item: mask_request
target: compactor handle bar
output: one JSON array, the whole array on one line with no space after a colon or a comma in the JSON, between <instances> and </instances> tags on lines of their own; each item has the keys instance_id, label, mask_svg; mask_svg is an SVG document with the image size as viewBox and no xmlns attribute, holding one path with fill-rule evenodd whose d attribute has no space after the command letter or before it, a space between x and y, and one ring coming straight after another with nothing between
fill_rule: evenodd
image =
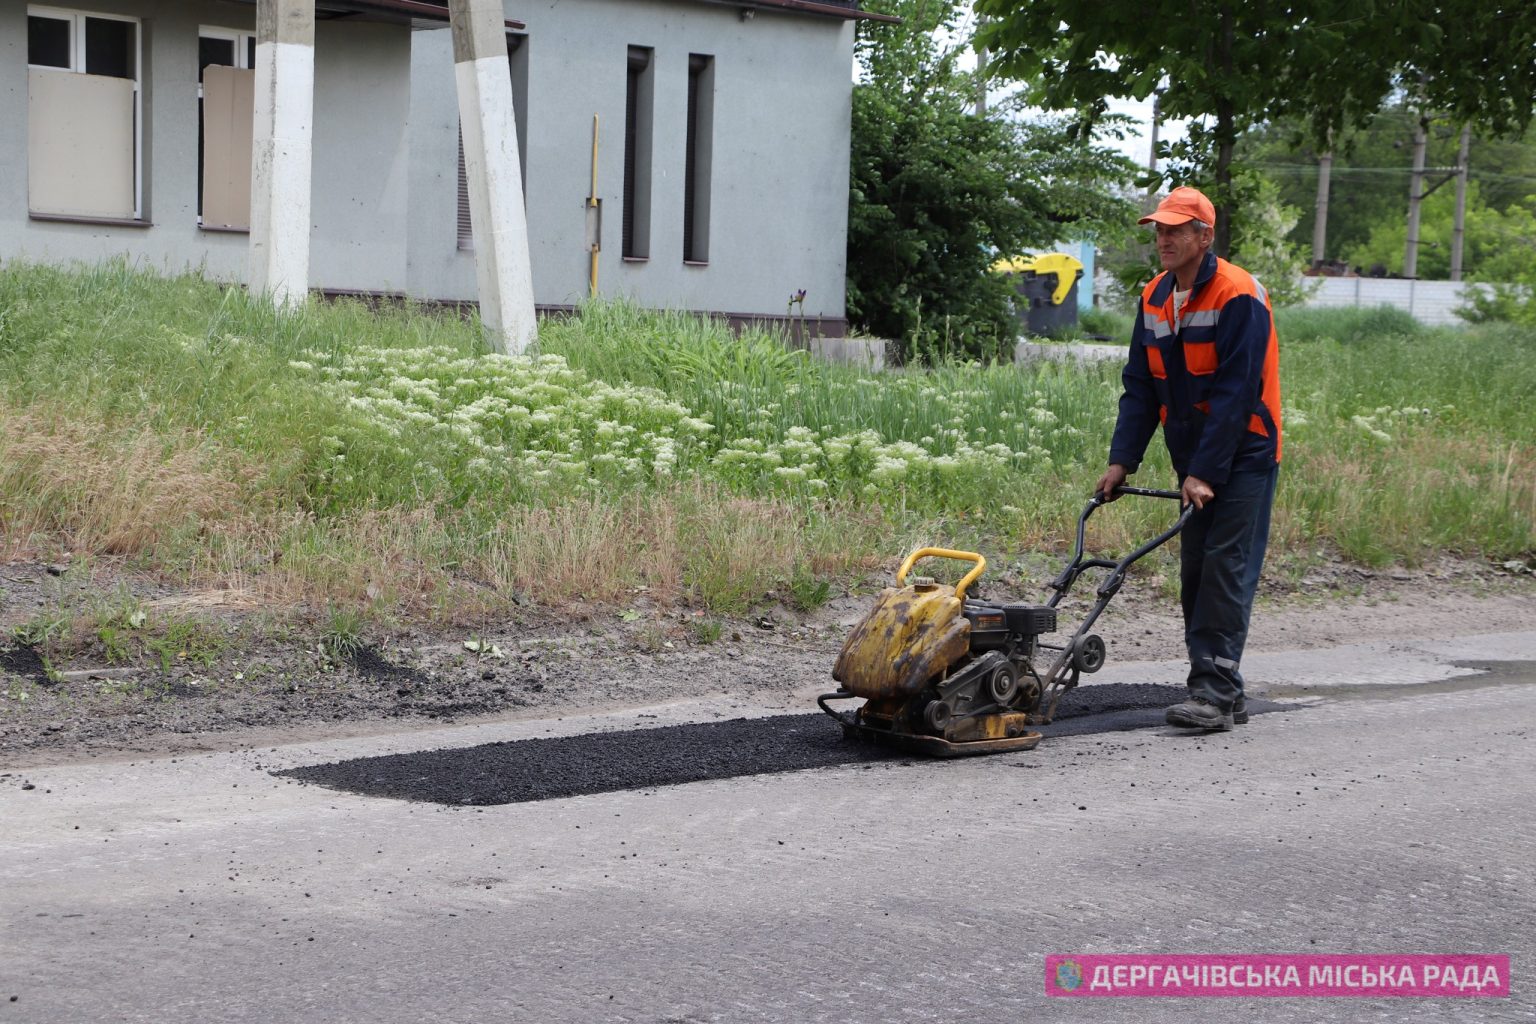
<instances>
[{"instance_id":1,"label":"compactor handle bar","mask_svg":"<svg viewBox=\"0 0 1536 1024\"><path fill-rule=\"evenodd\" d=\"M1041 647L1059 652L1049 670L1040 679L1042 694L1043 722L1052 721L1061 693L1077 684L1080 669L1074 656L1091 638L1088 631L1123 584L1127 570L1135 562L1166 542L1182 530L1194 512L1193 504L1184 506L1173 525L1119 560L1083 558L1085 523L1095 509L1108 502L1097 492L1089 501L1078 519L1075 548L1072 559L1059 576L1048 585L1055 591L1046 604L1056 607L1082 572L1090 567L1110 570L1097 590L1097 600L1069 640L1061 646L1040 643ZM1182 493L1175 491L1119 486L1114 493L1182 500Z\"/></svg>"},{"instance_id":2,"label":"compactor handle bar","mask_svg":"<svg viewBox=\"0 0 1536 1024\"><path fill-rule=\"evenodd\" d=\"M898 587L906 587L906 577L916 562L925 557L942 557L974 562L974 567L955 585L955 596L963 602L966 589L981 576L986 567L985 558L978 553L940 548L925 547L914 551L905 558L895 576Z\"/></svg>"},{"instance_id":3,"label":"compactor handle bar","mask_svg":"<svg viewBox=\"0 0 1536 1024\"><path fill-rule=\"evenodd\" d=\"M1093 511L1108 502L1101 494L1095 492L1078 518L1074 553L1072 559L1057 578L1048 585L1055 591L1047 605L1055 607L1086 568L1102 568L1111 570L1097 590L1097 597L1104 603L1120 589L1130 565L1165 543L1183 529L1194 511L1194 505L1185 505L1178 518L1170 528L1146 542L1118 561L1100 558L1084 559L1085 523ZM1178 491L1123 486L1115 487L1115 495L1135 495L1176 500L1182 500L1182 493ZM1097 618L1097 608L1092 618Z\"/></svg>"},{"instance_id":4,"label":"compactor handle bar","mask_svg":"<svg viewBox=\"0 0 1536 1024\"><path fill-rule=\"evenodd\" d=\"M1056 592L1048 601L1048 606L1055 607L1083 571L1089 568L1104 568L1112 570L1096 593L1103 604L1123 586L1125 574L1129 566L1176 535L1187 522L1194 509L1192 505L1186 506L1173 526L1142 545L1118 562L1105 559L1083 559L1086 520L1094 510L1107 502L1100 494L1094 494L1078 518L1075 548L1072 560L1058 577L1048 585ZM903 560L896 574L897 586L905 587L908 575L917 561L927 557L938 557L969 561L975 564L955 586L955 596L963 601L966 590L984 573L987 562L980 553L933 547L925 547L914 551ZM1116 495L1136 495L1181 500L1181 492L1125 486L1115 488ZM1089 619L1090 625L1102 606Z\"/></svg>"}]
</instances>

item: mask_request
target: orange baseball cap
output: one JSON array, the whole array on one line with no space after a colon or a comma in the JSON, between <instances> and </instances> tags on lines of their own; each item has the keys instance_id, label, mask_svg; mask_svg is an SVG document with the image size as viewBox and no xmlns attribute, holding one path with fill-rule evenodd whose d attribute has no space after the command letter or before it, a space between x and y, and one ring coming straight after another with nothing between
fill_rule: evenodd
<instances>
[{"instance_id":1,"label":"orange baseball cap","mask_svg":"<svg viewBox=\"0 0 1536 1024\"><path fill-rule=\"evenodd\" d=\"M1213 204L1203 193L1193 187L1183 186L1174 189L1160 202L1155 212L1139 219L1139 225L1155 222L1174 226L1197 220L1214 227L1216 216Z\"/></svg>"}]
</instances>

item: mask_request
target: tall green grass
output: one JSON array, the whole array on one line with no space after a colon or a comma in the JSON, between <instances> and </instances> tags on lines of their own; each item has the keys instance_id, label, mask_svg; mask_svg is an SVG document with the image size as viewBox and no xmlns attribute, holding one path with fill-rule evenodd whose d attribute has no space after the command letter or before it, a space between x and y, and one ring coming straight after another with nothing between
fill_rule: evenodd
<instances>
[{"instance_id":1,"label":"tall green grass","mask_svg":"<svg viewBox=\"0 0 1536 1024\"><path fill-rule=\"evenodd\" d=\"M164 279L118 261L90 267L66 269L10 264L0 271L0 395L15 408L41 405L77 411L120 432L149 429L168 437L189 431L207 445L239 453L259 465L262 483L301 505L313 498L326 454L322 441L349 417L288 365L307 352L341 353L368 346L400 349L443 344L471 354L482 350L471 327L451 314L401 304L375 309L355 301L312 304L297 315L284 313L236 288L227 288L192 275Z\"/></svg>"},{"instance_id":2,"label":"tall green grass","mask_svg":"<svg viewBox=\"0 0 1536 1024\"><path fill-rule=\"evenodd\" d=\"M1323 308L1281 307L1275 314L1277 328L1288 343L1305 343L1325 340L1353 343L1389 337L1405 338L1425 333L1426 329L1409 312L1389 306L1350 308Z\"/></svg>"},{"instance_id":3,"label":"tall green grass","mask_svg":"<svg viewBox=\"0 0 1536 1024\"><path fill-rule=\"evenodd\" d=\"M1372 564L1417 560L1430 551L1445 550L1503 558L1529 554L1536 546L1536 421L1529 406L1536 393L1536 333L1504 325L1431 330L1404 321L1397 313L1339 312L1340 330L1331 333L1315 311L1297 341L1282 341L1286 405L1298 411L1289 430L1280 509L1296 515L1306 534L1329 538L1353 558ZM1363 326L1373 323L1391 327L1373 334Z\"/></svg>"},{"instance_id":4,"label":"tall green grass","mask_svg":"<svg viewBox=\"0 0 1536 1024\"><path fill-rule=\"evenodd\" d=\"M1536 547L1536 494L1531 490L1536 424L1528 406L1536 393L1536 333L1506 326L1430 330L1398 309L1282 310L1279 315L1287 447L1278 503L1280 545L1309 550L1321 539L1363 562L1414 561L1437 549L1506 558ZM821 432L866 428L943 452L956 429L975 439L1033 410L1047 411L1056 422L1040 437L1050 455L970 475L962 488L913 488L900 496L901 511L947 523L979 519L991 530L1024 545L1061 539L1102 468L1118 394L1118 366L1042 363L1023 367L963 365L874 375L802 361L783 362L772 340L753 336L736 343L719 328L686 316L665 320L613 305L545 330L542 344L590 370L653 384L686 406L706 411L726 439L743 435L779 440L797 426ZM658 372L657 367L713 365L712 350L778 353L750 374ZM1113 513L1124 521L1114 532L1127 538L1152 529L1165 509L1122 504ZM1171 473L1160 440L1154 439L1138 483L1171 485Z\"/></svg>"}]
</instances>

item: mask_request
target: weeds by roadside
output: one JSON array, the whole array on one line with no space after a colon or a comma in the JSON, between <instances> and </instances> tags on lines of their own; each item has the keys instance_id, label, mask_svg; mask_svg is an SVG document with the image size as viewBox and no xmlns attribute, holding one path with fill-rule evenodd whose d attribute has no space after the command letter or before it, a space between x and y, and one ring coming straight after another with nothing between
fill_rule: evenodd
<instances>
[{"instance_id":1,"label":"weeds by roadside","mask_svg":"<svg viewBox=\"0 0 1536 1024\"><path fill-rule=\"evenodd\" d=\"M354 658L364 645L363 633L365 625L365 616L363 610L353 607L332 607L328 608L321 631L319 643L323 654L337 661Z\"/></svg>"}]
</instances>

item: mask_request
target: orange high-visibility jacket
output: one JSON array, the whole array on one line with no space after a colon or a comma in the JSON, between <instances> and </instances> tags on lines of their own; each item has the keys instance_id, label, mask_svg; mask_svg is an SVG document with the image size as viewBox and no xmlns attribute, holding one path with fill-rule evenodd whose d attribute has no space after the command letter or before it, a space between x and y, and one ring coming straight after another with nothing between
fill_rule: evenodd
<instances>
[{"instance_id":1,"label":"orange high-visibility jacket","mask_svg":"<svg viewBox=\"0 0 1536 1024\"><path fill-rule=\"evenodd\" d=\"M1124 388L1109 458L1135 472L1156 429L1161 424L1175 470L1215 485L1225 482L1233 470L1278 464L1282 448L1278 342L1267 292L1250 273L1208 252L1177 323L1173 311L1174 274L1164 271L1145 287L1122 380Z\"/></svg>"}]
</instances>

